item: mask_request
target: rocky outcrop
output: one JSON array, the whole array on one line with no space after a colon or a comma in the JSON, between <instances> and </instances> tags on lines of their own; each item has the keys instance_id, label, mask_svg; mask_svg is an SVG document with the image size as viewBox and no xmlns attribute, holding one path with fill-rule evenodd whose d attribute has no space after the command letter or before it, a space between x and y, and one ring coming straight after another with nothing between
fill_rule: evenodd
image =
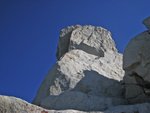
<instances>
[{"instance_id":1,"label":"rocky outcrop","mask_svg":"<svg viewBox=\"0 0 150 113\"><path fill-rule=\"evenodd\" d=\"M51 70L49 72L45 79L42 83L34 100L33 103L40 106L50 109L50 108L59 110L62 109L73 109L85 111L103 110L109 107L126 103L126 101L122 98L123 94L123 90L122 86L120 82L123 78L124 74L122 67L122 55L118 52L116 48L110 32L105 29L101 27L96 27L89 25L85 26L75 25L77 26L72 26L65 28L61 30L60 36L57 53L57 58L58 60Z\"/></svg>"},{"instance_id":2,"label":"rocky outcrop","mask_svg":"<svg viewBox=\"0 0 150 113\"><path fill-rule=\"evenodd\" d=\"M25 101L18 98L5 96L0 96L0 113L149 113L150 109L150 104L146 103L142 104L130 105L122 105L114 107L112 107L108 109L105 111L92 111L92 112L90 111L88 112L87 110L86 112L84 111L75 110L71 109L63 110L48 110L37 106L29 103Z\"/></svg>"},{"instance_id":3,"label":"rocky outcrop","mask_svg":"<svg viewBox=\"0 0 150 113\"><path fill-rule=\"evenodd\" d=\"M25 101L21 99L9 96L4 96L0 95L0 113L83 113L85 112L74 110L67 110L63 111L63 110L58 111L54 110L49 110L36 106Z\"/></svg>"},{"instance_id":4,"label":"rocky outcrop","mask_svg":"<svg viewBox=\"0 0 150 113\"><path fill-rule=\"evenodd\" d=\"M8 98L8 96L4 96L0 95L0 113L48 113L48 110L44 109L34 105L30 104L25 101L18 98L13 97L9 96Z\"/></svg>"},{"instance_id":5,"label":"rocky outcrop","mask_svg":"<svg viewBox=\"0 0 150 113\"><path fill-rule=\"evenodd\" d=\"M150 48L150 18L146 18L143 22L148 29L148 30L138 35L130 41L126 48L124 52L123 61L123 68L122 70L122 54L118 53L113 40L110 32L105 29L101 27L95 27L90 25L82 26L78 25L65 28L61 30L59 42L56 56L58 60L51 70L48 73L41 85L33 102L33 103L37 105L30 104L20 99L13 97L4 96L0 96L0 113L149 113L150 109L150 103L143 103L146 102L150 102L150 56L149 52Z\"/></svg>"},{"instance_id":6,"label":"rocky outcrop","mask_svg":"<svg viewBox=\"0 0 150 113\"><path fill-rule=\"evenodd\" d=\"M150 18L146 18L143 23L144 23L147 28L149 28L148 30L138 35L131 40L127 46L124 52L123 61L123 67L125 71L125 75L124 79L126 92L125 91L125 95L126 99L128 99L130 103L137 103L146 102L150 102L150 52L149 54L150 46Z\"/></svg>"}]
</instances>

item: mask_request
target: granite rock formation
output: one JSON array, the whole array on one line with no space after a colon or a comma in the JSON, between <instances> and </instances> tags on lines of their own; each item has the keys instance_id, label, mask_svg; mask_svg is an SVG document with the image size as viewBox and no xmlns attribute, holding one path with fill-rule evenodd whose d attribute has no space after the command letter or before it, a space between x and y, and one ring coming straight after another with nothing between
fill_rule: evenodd
<instances>
[{"instance_id":1,"label":"granite rock formation","mask_svg":"<svg viewBox=\"0 0 150 113\"><path fill-rule=\"evenodd\" d=\"M127 100L128 98L129 103L137 103L146 102L150 102L150 51L150 18L146 18L143 22L148 29L148 30L141 33L132 39L127 46L124 52L123 61L123 67L125 71L125 75L124 79L125 85L125 96Z\"/></svg>"},{"instance_id":2,"label":"granite rock formation","mask_svg":"<svg viewBox=\"0 0 150 113\"><path fill-rule=\"evenodd\" d=\"M56 110L65 109L73 109L85 111L104 110L109 107L126 103L124 99L122 98L123 94L123 90L122 86L120 82L123 78L124 74L122 67L122 56L117 50L114 42L109 31L101 27L97 27L89 25L84 26L76 25L77 26L72 26L65 28L61 30L60 36L57 53L57 58L58 60L54 66L52 70L50 70L44 81L43 81L33 102L34 104L50 109L58 109Z\"/></svg>"},{"instance_id":3,"label":"granite rock formation","mask_svg":"<svg viewBox=\"0 0 150 113\"><path fill-rule=\"evenodd\" d=\"M0 95L0 113L149 113L150 109L150 89L150 56L149 52L150 48L150 17L145 19L143 23L144 23L148 30L140 34L131 40L125 49L123 59L122 58L122 54L118 53L117 49L109 31L101 27L97 27L89 25L83 26L78 25L74 26L70 26L61 30L58 46L57 53L57 60L58 60L51 70L48 73L41 85L33 102L35 105L29 103L23 100L13 97Z\"/></svg>"}]
</instances>

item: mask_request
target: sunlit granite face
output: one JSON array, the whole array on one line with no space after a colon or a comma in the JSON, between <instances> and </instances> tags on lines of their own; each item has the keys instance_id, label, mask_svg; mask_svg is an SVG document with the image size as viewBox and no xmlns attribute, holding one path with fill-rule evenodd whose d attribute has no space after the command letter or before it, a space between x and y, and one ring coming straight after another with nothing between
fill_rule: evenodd
<instances>
[{"instance_id":1,"label":"sunlit granite face","mask_svg":"<svg viewBox=\"0 0 150 113\"><path fill-rule=\"evenodd\" d=\"M65 28L61 30L59 44L58 42L57 56L58 60L54 66L49 72L41 85L33 102L35 104L50 109L50 108L57 109L68 109L66 108L72 109L88 111L95 110L103 110L111 106L118 105L126 103L125 102L122 95L123 91L122 86L120 82L123 78L124 74L122 67L122 54L118 53L116 48L115 43L111 36L111 33L107 30L103 28L90 25L85 25L83 26L78 25L74 26L70 26Z\"/></svg>"}]
</instances>

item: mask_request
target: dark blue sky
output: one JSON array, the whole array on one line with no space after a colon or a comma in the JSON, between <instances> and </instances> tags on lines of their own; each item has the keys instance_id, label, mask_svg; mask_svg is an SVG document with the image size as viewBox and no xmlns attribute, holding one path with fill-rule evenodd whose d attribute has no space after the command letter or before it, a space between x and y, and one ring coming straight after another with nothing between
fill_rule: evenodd
<instances>
[{"instance_id":1,"label":"dark blue sky","mask_svg":"<svg viewBox=\"0 0 150 113\"><path fill-rule=\"evenodd\" d=\"M70 25L79 24L83 25L88 24L99 26L101 26L111 31L113 37L120 52L122 52L129 41L132 37L145 30L144 24L142 26L142 21L145 17L150 16L150 0L39 0L0 0L0 94L16 96L31 102L41 82L50 68L55 62L55 56L56 50L59 34L60 29L66 26Z\"/></svg>"}]
</instances>

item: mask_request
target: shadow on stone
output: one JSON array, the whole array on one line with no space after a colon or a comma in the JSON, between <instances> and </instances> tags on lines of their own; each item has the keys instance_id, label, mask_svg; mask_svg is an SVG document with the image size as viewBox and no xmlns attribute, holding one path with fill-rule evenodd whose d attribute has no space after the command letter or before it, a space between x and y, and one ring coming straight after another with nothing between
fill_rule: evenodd
<instances>
[{"instance_id":1,"label":"shadow on stone","mask_svg":"<svg viewBox=\"0 0 150 113\"><path fill-rule=\"evenodd\" d=\"M48 109L60 110L64 110L71 109L85 111L100 111L105 110L110 107L118 105L125 104L126 102L122 97L123 93L122 84L121 86L120 82L113 79L108 78L102 75L101 75L94 71L89 71L87 70L83 72L85 76L78 82L74 89L66 91L57 96L49 96L42 100L41 105L39 106L41 106Z\"/></svg>"}]
</instances>

